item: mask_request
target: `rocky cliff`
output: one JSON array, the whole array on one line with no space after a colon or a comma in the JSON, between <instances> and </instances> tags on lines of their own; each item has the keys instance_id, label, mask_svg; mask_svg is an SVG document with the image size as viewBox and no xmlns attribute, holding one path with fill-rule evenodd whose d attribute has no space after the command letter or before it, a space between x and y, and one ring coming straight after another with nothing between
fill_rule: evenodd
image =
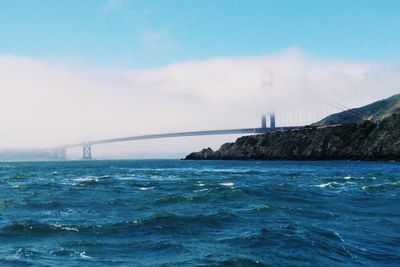
<instances>
[{"instance_id":1,"label":"rocky cliff","mask_svg":"<svg viewBox=\"0 0 400 267\"><path fill-rule=\"evenodd\" d=\"M275 160L279 159L292 160L334 160L338 159L367 160L400 160L400 115L394 114L379 123L375 123L370 121L365 121L361 123L351 123L333 127L310 127L295 131L269 133L260 135L246 136L239 138L236 142L223 144L220 149L216 151L208 148L201 151L192 153L185 158L188 159L228 159L251 160L255 159L268 160Z\"/></svg>"}]
</instances>

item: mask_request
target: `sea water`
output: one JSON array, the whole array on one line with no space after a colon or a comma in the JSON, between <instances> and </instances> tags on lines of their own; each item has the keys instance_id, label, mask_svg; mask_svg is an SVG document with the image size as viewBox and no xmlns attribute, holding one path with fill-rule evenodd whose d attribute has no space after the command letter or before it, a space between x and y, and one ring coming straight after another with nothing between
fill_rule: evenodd
<instances>
[{"instance_id":1,"label":"sea water","mask_svg":"<svg viewBox=\"0 0 400 267\"><path fill-rule=\"evenodd\" d=\"M139 160L135 161L83 161L20 163L0 163L0 266L359 266L400 266L400 163L385 162L324 161L320 162L262 161L191 161L169 160Z\"/></svg>"}]
</instances>

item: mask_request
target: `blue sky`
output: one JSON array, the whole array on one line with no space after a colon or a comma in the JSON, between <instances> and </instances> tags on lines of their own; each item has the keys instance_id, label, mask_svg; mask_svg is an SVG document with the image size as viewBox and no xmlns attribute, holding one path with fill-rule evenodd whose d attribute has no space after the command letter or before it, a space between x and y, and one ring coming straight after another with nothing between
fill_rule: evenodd
<instances>
[{"instance_id":1,"label":"blue sky","mask_svg":"<svg viewBox=\"0 0 400 267\"><path fill-rule=\"evenodd\" d=\"M38 1L24 0L0 1L0 55L13 55L69 61L97 67L152 68L189 60L200 60L218 57L237 57L262 55L295 47L321 58L339 58L372 61L395 61L400 59L400 1L339 0L309 1L282 0L278 1L258 0L203 0L199 1L169 0L146 1L142 0L78 0L62 1L44 0Z\"/></svg>"},{"instance_id":2,"label":"blue sky","mask_svg":"<svg viewBox=\"0 0 400 267\"><path fill-rule=\"evenodd\" d=\"M68 143L138 134L213 129L223 129L260 126L260 114L275 110L278 125L292 125L295 113L315 114L304 119L302 123L311 123L337 110L325 109L323 100L329 99L350 107L357 107L400 92L400 1L380 0L307 0L111 0L0 0L0 114L8 114L1 119L7 127L2 129L0 147L48 147ZM226 136L123 144L119 147L105 145L97 155L134 154L139 157L173 155L179 157L206 147L218 148L222 143L235 140L236 136Z\"/></svg>"}]
</instances>

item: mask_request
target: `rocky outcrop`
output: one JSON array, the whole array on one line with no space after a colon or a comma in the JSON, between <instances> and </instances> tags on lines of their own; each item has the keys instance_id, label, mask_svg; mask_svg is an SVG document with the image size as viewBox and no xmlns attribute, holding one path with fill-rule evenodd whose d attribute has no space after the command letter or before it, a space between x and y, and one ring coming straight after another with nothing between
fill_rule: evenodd
<instances>
[{"instance_id":1,"label":"rocky outcrop","mask_svg":"<svg viewBox=\"0 0 400 267\"><path fill-rule=\"evenodd\" d=\"M239 138L235 143L227 143L221 146L219 150L213 151L210 147L201 151L192 153L185 158L188 159L227 159L250 160L276 160L280 159L289 160L341 160L345 159L360 160L400 160L400 115L395 114L379 123L375 123L367 121L358 124L354 123L350 124L346 124L334 127L310 127L294 131L268 133L260 135L246 136Z\"/></svg>"}]
</instances>

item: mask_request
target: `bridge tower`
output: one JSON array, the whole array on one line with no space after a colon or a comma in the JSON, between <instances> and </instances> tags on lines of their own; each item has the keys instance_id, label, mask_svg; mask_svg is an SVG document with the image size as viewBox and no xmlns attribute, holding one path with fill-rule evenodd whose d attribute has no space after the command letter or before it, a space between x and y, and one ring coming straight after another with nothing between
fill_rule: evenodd
<instances>
[{"instance_id":1,"label":"bridge tower","mask_svg":"<svg viewBox=\"0 0 400 267\"><path fill-rule=\"evenodd\" d=\"M53 148L51 152L50 158L53 160L66 160L66 149L63 147L56 147L58 148Z\"/></svg>"},{"instance_id":2,"label":"bridge tower","mask_svg":"<svg viewBox=\"0 0 400 267\"><path fill-rule=\"evenodd\" d=\"M275 113L273 112L271 113L270 114L270 127L271 129L275 129L276 125L275 117Z\"/></svg>"},{"instance_id":3,"label":"bridge tower","mask_svg":"<svg viewBox=\"0 0 400 267\"><path fill-rule=\"evenodd\" d=\"M91 144L89 143L84 143L83 146L82 155L82 159L92 159L91 146Z\"/></svg>"},{"instance_id":4,"label":"bridge tower","mask_svg":"<svg viewBox=\"0 0 400 267\"><path fill-rule=\"evenodd\" d=\"M266 115L264 114L262 114L261 119L261 128L265 129L267 126L266 119Z\"/></svg>"}]
</instances>

